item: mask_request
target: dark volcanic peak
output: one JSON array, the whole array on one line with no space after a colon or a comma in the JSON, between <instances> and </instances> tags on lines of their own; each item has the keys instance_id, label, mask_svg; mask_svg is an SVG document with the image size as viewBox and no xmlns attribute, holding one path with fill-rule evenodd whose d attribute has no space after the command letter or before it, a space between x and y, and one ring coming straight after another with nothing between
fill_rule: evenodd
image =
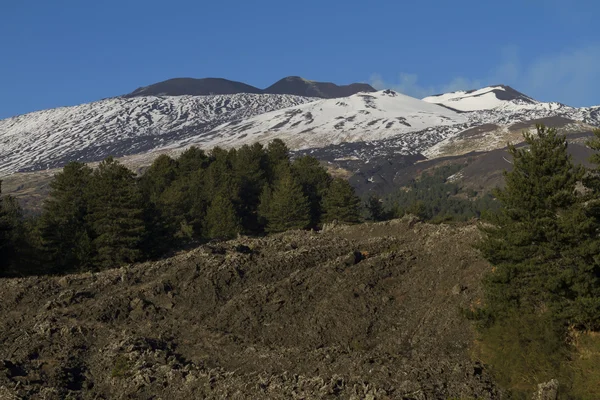
<instances>
[{"instance_id":1,"label":"dark volcanic peak","mask_svg":"<svg viewBox=\"0 0 600 400\"><path fill-rule=\"evenodd\" d=\"M529 103L536 103L537 101L530 97L518 91L507 85L491 85L490 88L495 88L491 90L496 96L500 100L520 100ZM472 90L467 93L475 92L477 90Z\"/></svg>"},{"instance_id":2,"label":"dark volcanic peak","mask_svg":"<svg viewBox=\"0 0 600 400\"><path fill-rule=\"evenodd\" d=\"M124 96L125 97L152 96L168 96L191 95L221 95L226 94L249 93L255 94L262 93L260 89L244 83L220 78L205 78L201 79L189 78L174 78L137 89L131 93Z\"/></svg>"},{"instance_id":3,"label":"dark volcanic peak","mask_svg":"<svg viewBox=\"0 0 600 400\"><path fill-rule=\"evenodd\" d=\"M331 98L347 97L360 92L375 92L376 90L370 85L362 83L355 83L348 85L339 86L333 83L325 82L317 82L308 80L295 76L291 76L282 79L264 90L264 93L277 94L291 94L310 97Z\"/></svg>"},{"instance_id":4,"label":"dark volcanic peak","mask_svg":"<svg viewBox=\"0 0 600 400\"><path fill-rule=\"evenodd\" d=\"M367 84L357 83L339 86L334 83L309 81L300 77L286 77L263 90L243 83L220 78L206 78L202 79L186 78L176 78L139 88L123 97L154 96L206 95L219 95L245 93L258 94L262 93L269 94L284 94L310 97L329 98L347 97L360 92L376 92L374 88Z\"/></svg>"}]
</instances>

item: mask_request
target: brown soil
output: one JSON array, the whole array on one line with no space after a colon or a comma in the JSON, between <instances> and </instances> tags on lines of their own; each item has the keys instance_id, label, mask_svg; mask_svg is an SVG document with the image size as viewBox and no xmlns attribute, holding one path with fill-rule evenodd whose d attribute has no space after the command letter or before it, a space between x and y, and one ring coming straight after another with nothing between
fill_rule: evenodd
<instances>
[{"instance_id":1,"label":"brown soil","mask_svg":"<svg viewBox=\"0 0 600 400\"><path fill-rule=\"evenodd\" d=\"M459 313L480 299L480 279L488 266L471 246L480 236L474 224L455 226L422 224L410 218L382 223L336 227L321 233L296 231L260 239L242 238L229 242L208 244L165 260L94 273L53 277L37 277L0 280L0 399L223 399L401 399L498 398L498 392L483 366L469 359L469 347L473 340L473 328Z\"/></svg>"}]
</instances>

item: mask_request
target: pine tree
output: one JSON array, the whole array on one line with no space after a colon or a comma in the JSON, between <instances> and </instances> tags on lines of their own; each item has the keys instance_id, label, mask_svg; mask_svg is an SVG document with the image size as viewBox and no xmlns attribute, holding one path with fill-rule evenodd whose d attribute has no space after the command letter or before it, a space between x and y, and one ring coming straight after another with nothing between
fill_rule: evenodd
<instances>
[{"instance_id":1,"label":"pine tree","mask_svg":"<svg viewBox=\"0 0 600 400\"><path fill-rule=\"evenodd\" d=\"M247 233L254 234L261 233L263 229L258 219L257 211L260 200L262 189L267 182L267 171L265 167L268 161L266 153L262 145L257 143L251 146L244 145L238 151L232 165L236 183L239 185L239 192L241 195L239 201L239 212L244 230Z\"/></svg>"},{"instance_id":2,"label":"pine tree","mask_svg":"<svg viewBox=\"0 0 600 400\"><path fill-rule=\"evenodd\" d=\"M0 198L0 276L6 274L12 268L16 252L14 239L15 231L15 226L14 219L6 206L5 198ZM0 196L1 194L1 180L0 182Z\"/></svg>"},{"instance_id":3,"label":"pine tree","mask_svg":"<svg viewBox=\"0 0 600 400\"><path fill-rule=\"evenodd\" d=\"M100 163L93 175L90 193L90 206L89 222L93 232L93 244L97 253L96 265L101 268L117 267L123 264L136 261L142 258L141 246L145 231L142 198L133 173L110 157Z\"/></svg>"},{"instance_id":4,"label":"pine tree","mask_svg":"<svg viewBox=\"0 0 600 400\"><path fill-rule=\"evenodd\" d=\"M273 185L280 177L286 174L290 164L289 149L285 143L280 139L274 139L267 145L267 161L268 159L267 178L269 184Z\"/></svg>"},{"instance_id":5,"label":"pine tree","mask_svg":"<svg viewBox=\"0 0 600 400\"><path fill-rule=\"evenodd\" d=\"M140 180L140 189L144 197L145 201L149 201L156 204L160 196L178 177L178 162L170 157L163 154L156 158L150 167L144 173Z\"/></svg>"},{"instance_id":6,"label":"pine tree","mask_svg":"<svg viewBox=\"0 0 600 400\"><path fill-rule=\"evenodd\" d=\"M375 194L371 194L367 200L365 206L367 210L369 220L374 221L383 221L386 217L383 205L380 198Z\"/></svg>"},{"instance_id":7,"label":"pine tree","mask_svg":"<svg viewBox=\"0 0 600 400\"><path fill-rule=\"evenodd\" d=\"M163 154L156 158L152 164L139 180L139 185L145 206L144 209L144 218L146 230L142 246L144 253L151 257L157 257L163 254L176 245L177 240L176 235L180 222L165 205L161 200L164 194L173 184L177 179L179 175L178 166L178 162L170 157ZM186 174L182 179L188 179Z\"/></svg>"},{"instance_id":8,"label":"pine tree","mask_svg":"<svg viewBox=\"0 0 600 400\"><path fill-rule=\"evenodd\" d=\"M354 190L350 184L345 180L340 178L334 178L323 199L322 204L324 213L323 222L331 222L335 220L339 222L356 223L360 221L360 207L361 201L355 194Z\"/></svg>"},{"instance_id":9,"label":"pine tree","mask_svg":"<svg viewBox=\"0 0 600 400\"><path fill-rule=\"evenodd\" d=\"M304 229L310 224L310 211L308 199L304 195L302 188L288 169L275 184L273 190L266 186L261 196L261 202L259 206L259 214L266 222L266 232L270 233L287 231L293 229Z\"/></svg>"},{"instance_id":10,"label":"pine tree","mask_svg":"<svg viewBox=\"0 0 600 400\"><path fill-rule=\"evenodd\" d=\"M90 228L86 220L88 212L88 199L87 194L91 180L92 170L85 163L71 162L65 166L61 172L56 174L50 185L51 190L43 206L43 211L39 224L39 228L42 250L50 264L49 271L62 273L88 267L91 263L92 251L90 237Z\"/></svg>"},{"instance_id":11,"label":"pine tree","mask_svg":"<svg viewBox=\"0 0 600 400\"><path fill-rule=\"evenodd\" d=\"M331 177L316 158L309 156L303 156L295 160L292 164L292 170L299 183L301 184L303 191L309 202L311 219L310 226L316 228L321 218L322 212L321 203L324 195L331 183Z\"/></svg>"},{"instance_id":12,"label":"pine tree","mask_svg":"<svg viewBox=\"0 0 600 400\"><path fill-rule=\"evenodd\" d=\"M207 237L219 239L230 239L235 237L241 230L241 225L234 206L229 197L224 194L218 194L212 201L207 211L205 221L205 233Z\"/></svg>"},{"instance_id":13,"label":"pine tree","mask_svg":"<svg viewBox=\"0 0 600 400\"><path fill-rule=\"evenodd\" d=\"M558 315L570 296L570 277L577 273L572 260L563 256L575 242L582 238L585 221L581 221L582 214L578 209L579 199L575 189L584 172L582 168L573 165L571 157L567 152L566 137L557 134L556 130L539 125L536 134L524 133L526 147L518 148L509 144L509 152L513 157L513 170L505 173L506 187L495 191L495 195L502 204L500 211L489 216L489 224L483 225L482 229L486 237L479 247L484 255L494 267L494 272L487 277L486 286L487 307L492 316L500 317L518 309L525 312L545 307L552 308Z\"/></svg>"},{"instance_id":14,"label":"pine tree","mask_svg":"<svg viewBox=\"0 0 600 400\"><path fill-rule=\"evenodd\" d=\"M177 166L178 176L187 176L199 170L207 168L210 162L209 158L204 151L196 147L192 146L181 154L177 159Z\"/></svg>"}]
</instances>

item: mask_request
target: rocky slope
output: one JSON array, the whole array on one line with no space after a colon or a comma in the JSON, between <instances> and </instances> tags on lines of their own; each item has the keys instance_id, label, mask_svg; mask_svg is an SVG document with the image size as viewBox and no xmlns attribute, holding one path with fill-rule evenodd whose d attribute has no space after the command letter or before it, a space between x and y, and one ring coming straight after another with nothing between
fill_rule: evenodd
<instances>
[{"instance_id":1,"label":"rocky slope","mask_svg":"<svg viewBox=\"0 0 600 400\"><path fill-rule=\"evenodd\" d=\"M498 392L484 367L469 358L469 347L473 342L473 329L458 311L480 300L479 280L488 267L470 246L479 237L475 226L428 225L407 219L383 223L334 228L322 233L293 232L261 239L241 238L235 241L209 244L168 259L101 272L76 275L0 280L0 320L0 399L132 399L136 398L280 399L399 399L498 398Z\"/></svg>"}]
</instances>

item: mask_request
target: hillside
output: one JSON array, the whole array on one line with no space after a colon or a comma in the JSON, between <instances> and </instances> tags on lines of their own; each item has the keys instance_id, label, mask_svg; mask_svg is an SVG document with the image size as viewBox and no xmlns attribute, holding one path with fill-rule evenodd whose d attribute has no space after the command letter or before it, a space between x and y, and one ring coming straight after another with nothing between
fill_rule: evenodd
<instances>
[{"instance_id":1,"label":"hillside","mask_svg":"<svg viewBox=\"0 0 600 400\"><path fill-rule=\"evenodd\" d=\"M517 91L509 86L503 85L496 85L475 90L463 91L458 91L430 96L423 98L423 101L439 104L458 111L474 111L491 109L510 104L514 106L530 105L540 103L530 97Z\"/></svg>"},{"instance_id":2,"label":"hillside","mask_svg":"<svg viewBox=\"0 0 600 400\"><path fill-rule=\"evenodd\" d=\"M480 259L471 246L480 236L475 226L428 225L407 218L383 223L334 228L323 233L297 231L261 239L241 238L235 241L209 244L164 260L95 273L57 277L38 277L0 280L3 300L0 304L0 339L0 398L90 399L97 398L239 398L306 399L341 398L401 399L406 398L497 398L497 392L485 369L467 356L474 337L469 323L459 315L459 307L468 307L480 298L480 278L489 265Z\"/></svg>"},{"instance_id":3,"label":"hillside","mask_svg":"<svg viewBox=\"0 0 600 400\"><path fill-rule=\"evenodd\" d=\"M426 148L438 141L427 141L424 135L405 137L408 133L422 131L429 128L444 128L450 126L460 126L468 121L465 117L449 109L422 101L390 90L385 90L372 93L360 93L341 99L327 99L264 114L242 121L234 121L217 127L201 138L197 137L179 142L176 146L185 146L191 144L199 144L204 147L221 146L239 146L245 143L259 141L264 142L277 138L284 140L292 149L305 149L350 142L373 141L394 137L407 140L405 152L415 151L413 142L420 142L420 148ZM460 127L453 127L456 132L460 131Z\"/></svg>"}]
</instances>

